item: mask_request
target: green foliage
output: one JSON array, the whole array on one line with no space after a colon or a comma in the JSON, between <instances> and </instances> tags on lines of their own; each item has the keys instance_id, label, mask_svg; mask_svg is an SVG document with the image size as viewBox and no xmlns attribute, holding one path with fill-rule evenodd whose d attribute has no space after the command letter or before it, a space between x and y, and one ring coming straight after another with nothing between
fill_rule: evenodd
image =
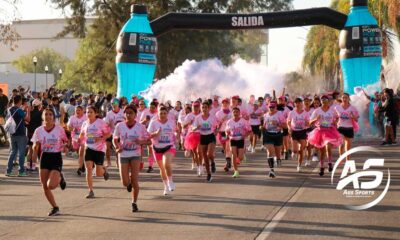
<instances>
[{"instance_id":1,"label":"green foliage","mask_svg":"<svg viewBox=\"0 0 400 240\"><path fill-rule=\"evenodd\" d=\"M86 37L81 42L76 59L68 65L59 86L66 87L75 87L80 90L94 91L107 89L114 92L116 88L115 49L115 42L121 28L130 16L130 10L131 0L96 0L92 1L78 0L50 0L60 8L72 8L73 18L78 20L81 13L90 13L98 17L87 32L80 22L72 23L66 28L64 33L69 31L78 34L84 32ZM266 42L265 36L256 31L176 31L170 32L158 38L159 50L157 57L158 62L156 78L163 78L169 74L186 59L202 60L215 57L221 59L223 63L228 64L232 61L231 57L237 54L248 60L259 60L261 54L260 45ZM203 0L149 0L143 1L148 7L150 21L169 12L196 12L205 13L246 12L277 11L290 9L292 0L236 0L232 1L224 0L215 1Z\"/></svg>"},{"instance_id":2,"label":"green foliage","mask_svg":"<svg viewBox=\"0 0 400 240\"><path fill-rule=\"evenodd\" d=\"M47 65L49 69L49 74L53 74L56 80L58 77L58 73L59 69L64 70L69 61L66 57L49 48L43 48L41 49L35 50L25 55L19 57L17 60L13 61L12 65L17 68L20 72L25 73L32 73L35 71L35 67L33 63L33 57L36 56L37 58L36 73L45 73L45 66Z\"/></svg>"}]
</instances>

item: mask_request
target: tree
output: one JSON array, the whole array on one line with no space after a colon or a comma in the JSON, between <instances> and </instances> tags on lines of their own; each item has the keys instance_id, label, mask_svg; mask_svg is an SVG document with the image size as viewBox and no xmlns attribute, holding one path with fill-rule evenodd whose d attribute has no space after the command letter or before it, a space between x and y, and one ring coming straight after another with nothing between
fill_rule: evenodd
<instances>
[{"instance_id":1,"label":"tree","mask_svg":"<svg viewBox=\"0 0 400 240\"><path fill-rule=\"evenodd\" d=\"M37 60L36 71L38 73L45 73L45 66L47 65L49 69L49 73L54 75L54 78L57 79L58 77L58 73L59 69L65 69L65 67L69 61L67 58L53 50L48 48L43 48L41 49L35 50L25 55L21 56L16 60L12 62L12 65L17 68L20 72L25 73L31 73L35 71L35 67L33 63L33 57L36 56L38 61Z\"/></svg>"},{"instance_id":2,"label":"tree","mask_svg":"<svg viewBox=\"0 0 400 240\"><path fill-rule=\"evenodd\" d=\"M121 28L130 16L129 10L132 0L96 0L92 1L78 0L50 0L54 3L58 3L63 8L72 8L74 18L79 19L77 16L84 12L92 14L98 17L94 22L81 44L77 58L67 68L67 73L63 74L63 80L59 83L67 86L73 81L82 81L79 85L87 90L96 90L100 86L110 86L110 90L116 90L115 54L114 45ZM169 74L186 59L202 60L213 57L219 58L226 64L230 64L232 55L238 54L247 59L259 59L260 53L259 45L265 43L266 39L257 31L174 31L166 34L158 38L159 50L156 78L163 78ZM223 0L216 1L200 0L195 1L187 0L150 0L145 2L148 7L150 19L154 19L170 11L179 12L199 12L203 13L210 12L216 13L231 12L248 12L284 10L291 8L291 0L272 0L262 1L240 0L231 1ZM75 30L82 31L81 23L75 23L66 32ZM77 11L78 7L86 7L86 11ZM93 5L88 6L89 2Z\"/></svg>"},{"instance_id":3,"label":"tree","mask_svg":"<svg viewBox=\"0 0 400 240\"><path fill-rule=\"evenodd\" d=\"M0 44L3 44L7 46L12 50L14 50L17 46L17 41L20 36L19 35L13 27L12 24L13 21L17 20L16 14L17 14L16 4L20 1L18 0L0 0L0 17L1 15L0 22Z\"/></svg>"}]
</instances>

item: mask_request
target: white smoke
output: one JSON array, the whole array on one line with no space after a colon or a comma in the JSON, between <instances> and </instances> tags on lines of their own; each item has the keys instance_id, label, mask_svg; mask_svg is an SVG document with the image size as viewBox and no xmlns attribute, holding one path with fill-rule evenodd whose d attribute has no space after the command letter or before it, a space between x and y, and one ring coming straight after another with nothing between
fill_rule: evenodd
<instances>
[{"instance_id":1,"label":"white smoke","mask_svg":"<svg viewBox=\"0 0 400 240\"><path fill-rule=\"evenodd\" d=\"M220 60L216 59L210 59L198 62L193 60L187 60L172 73L167 77L158 81L147 90L143 95L148 100L155 98L164 102L168 100L174 101L179 100L183 101L190 100L194 100L198 98L209 98L214 95L225 97L229 97L238 95L247 100L252 93L257 97L262 96L266 93L271 93L273 89L280 93L284 86L284 74L278 73L263 65L256 63L249 63L242 59L235 60L233 64L229 66L224 66Z\"/></svg>"},{"instance_id":2,"label":"white smoke","mask_svg":"<svg viewBox=\"0 0 400 240\"><path fill-rule=\"evenodd\" d=\"M400 84L400 62L392 62L392 63L388 65L385 69L384 75L385 75L386 86L385 87L389 88L394 89L395 93L398 88L399 88Z\"/></svg>"}]
</instances>

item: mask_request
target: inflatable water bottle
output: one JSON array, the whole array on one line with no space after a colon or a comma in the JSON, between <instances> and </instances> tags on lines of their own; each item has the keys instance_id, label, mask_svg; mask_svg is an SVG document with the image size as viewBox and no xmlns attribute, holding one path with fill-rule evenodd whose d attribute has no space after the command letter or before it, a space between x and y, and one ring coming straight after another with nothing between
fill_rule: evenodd
<instances>
[{"instance_id":1,"label":"inflatable water bottle","mask_svg":"<svg viewBox=\"0 0 400 240\"><path fill-rule=\"evenodd\" d=\"M378 27L376 19L372 16L368 10L368 0L351 0L351 9L344 29L341 31L339 43L340 47L340 60L342 68L344 80L344 91L350 94L355 94L355 89L361 87L365 88L370 85L376 84L376 88L379 88L378 81L379 83L382 59L382 34L380 28Z\"/></svg>"},{"instance_id":2,"label":"inflatable water bottle","mask_svg":"<svg viewBox=\"0 0 400 240\"><path fill-rule=\"evenodd\" d=\"M136 95L145 90L152 84L156 68L156 64L157 42L156 38L153 34L148 18L146 6L140 5L133 5L131 9L131 17L127 23L122 28L117 40L117 49L116 64L118 80L117 95L119 97L124 96L130 99L131 95L135 94Z\"/></svg>"}]
</instances>

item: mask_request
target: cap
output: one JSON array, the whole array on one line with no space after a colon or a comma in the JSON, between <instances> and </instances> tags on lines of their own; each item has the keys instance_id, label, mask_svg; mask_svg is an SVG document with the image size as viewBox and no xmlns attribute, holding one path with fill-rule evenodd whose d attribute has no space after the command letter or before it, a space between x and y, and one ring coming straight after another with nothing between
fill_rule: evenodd
<instances>
[{"instance_id":1,"label":"cap","mask_svg":"<svg viewBox=\"0 0 400 240\"><path fill-rule=\"evenodd\" d=\"M229 103L229 99L227 98L226 98L222 100L222 103Z\"/></svg>"},{"instance_id":2,"label":"cap","mask_svg":"<svg viewBox=\"0 0 400 240\"><path fill-rule=\"evenodd\" d=\"M281 96L277 99L286 100L286 97L285 96Z\"/></svg>"},{"instance_id":3,"label":"cap","mask_svg":"<svg viewBox=\"0 0 400 240\"><path fill-rule=\"evenodd\" d=\"M132 5L131 6L131 13L138 14L147 14L147 7L144 5L134 4Z\"/></svg>"},{"instance_id":4,"label":"cap","mask_svg":"<svg viewBox=\"0 0 400 240\"><path fill-rule=\"evenodd\" d=\"M296 103L299 102L303 102L303 98L301 97L297 97L294 102Z\"/></svg>"},{"instance_id":5,"label":"cap","mask_svg":"<svg viewBox=\"0 0 400 240\"><path fill-rule=\"evenodd\" d=\"M120 103L119 99L118 98L114 98L111 100L111 104L114 105L119 105Z\"/></svg>"},{"instance_id":6,"label":"cap","mask_svg":"<svg viewBox=\"0 0 400 240\"><path fill-rule=\"evenodd\" d=\"M192 105L195 106L200 106L200 102L199 101L195 101L195 103L194 101Z\"/></svg>"},{"instance_id":7,"label":"cap","mask_svg":"<svg viewBox=\"0 0 400 240\"><path fill-rule=\"evenodd\" d=\"M276 107L277 106L277 102L275 101L271 101L268 106L269 107Z\"/></svg>"},{"instance_id":8,"label":"cap","mask_svg":"<svg viewBox=\"0 0 400 240\"><path fill-rule=\"evenodd\" d=\"M325 94L321 96L321 99L328 99L329 101L329 96Z\"/></svg>"},{"instance_id":9,"label":"cap","mask_svg":"<svg viewBox=\"0 0 400 240\"><path fill-rule=\"evenodd\" d=\"M33 99L32 106L38 106L42 105L42 101L38 99L35 99L34 101Z\"/></svg>"},{"instance_id":10,"label":"cap","mask_svg":"<svg viewBox=\"0 0 400 240\"><path fill-rule=\"evenodd\" d=\"M240 98L238 97L240 96L236 95L231 98L237 100Z\"/></svg>"},{"instance_id":11,"label":"cap","mask_svg":"<svg viewBox=\"0 0 400 240\"><path fill-rule=\"evenodd\" d=\"M305 100L312 100L312 99L310 95L306 95L302 98Z\"/></svg>"},{"instance_id":12,"label":"cap","mask_svg":"<svg viewBox=\"0 0 400 240\"><path fill-rule=\"evenodd\" d=\"M368 6L368 0L351 0L350 2L350 6L356 7L361 6Z\"/></svg>"}]
</instances>

